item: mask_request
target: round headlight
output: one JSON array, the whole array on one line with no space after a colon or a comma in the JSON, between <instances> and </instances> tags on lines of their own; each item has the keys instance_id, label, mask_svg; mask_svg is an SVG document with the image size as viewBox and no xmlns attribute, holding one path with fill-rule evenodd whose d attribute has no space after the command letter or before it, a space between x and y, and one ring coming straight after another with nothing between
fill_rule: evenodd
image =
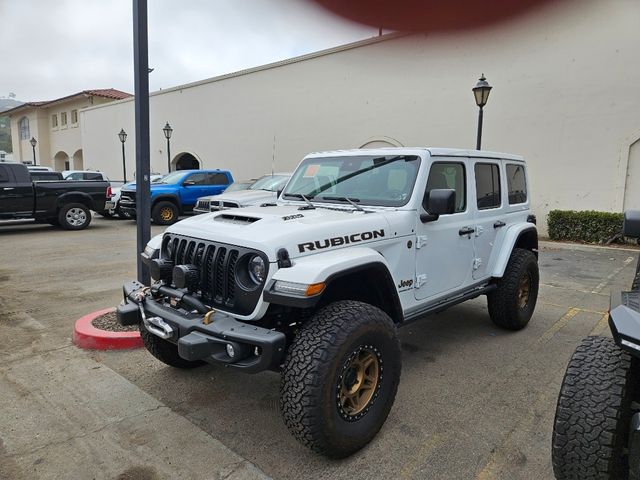
<instances>
[{"instance_id":1,"label":"round headlight","mask_svg":"<svg viewBox=\"0 0 640 480\"><path fill-rule=\"evenodd\" d=\"M248 267L249 275L252 281L253 281L257 284L261 284L265 280L266 268L264 260L259 255L255 255L249 260Z\"/></svg>"}]
</instances>

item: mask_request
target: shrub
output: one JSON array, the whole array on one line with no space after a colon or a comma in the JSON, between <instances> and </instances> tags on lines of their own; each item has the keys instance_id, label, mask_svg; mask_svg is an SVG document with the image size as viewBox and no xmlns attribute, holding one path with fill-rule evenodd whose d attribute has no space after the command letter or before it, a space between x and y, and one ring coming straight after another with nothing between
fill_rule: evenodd
<instances>
[{"instance_id":1,"label":"shrub","mask_svg":"<svg viewBox=\"0 0 640 480\"><path fill-rule=\"evenodd\" d=\"M624 243L622 235L623 213L614 213L594 211L577 211L551 210L548 216L548 227L549 237L553 240L566 240L590 243L610 243L613 241Z\"/></svg>"}]
</instances>

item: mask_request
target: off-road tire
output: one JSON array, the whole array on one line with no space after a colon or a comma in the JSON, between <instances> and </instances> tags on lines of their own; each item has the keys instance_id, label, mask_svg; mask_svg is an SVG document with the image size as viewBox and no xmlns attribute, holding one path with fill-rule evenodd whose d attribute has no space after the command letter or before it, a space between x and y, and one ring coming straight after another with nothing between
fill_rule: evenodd
<instances>
[{"instance_id":1,"label":"off-road tire","mask_svg":"<svg viewBox=\"0 0 640 480\"><path fill-rule=\"evenodd\" d=\"M573 354L566 371L557 404L552 437L552 462L556 480L623 480L628 478L628 461L622 450L627 446L631 414L631 400L637 391L637 361L618 347L611 338L590 336L584 339Z\"/></svg>"},{"instance_id":2,"label":"off-road tire","mask_svg":"<svg viewBox=\"0 0 640 480\"><path fill-rule=\"evenodd\" d=\"M359 450L372 440L384 423L392 406L397 391L401 370L401 351L394 323L385 313L376 307L358 301L338 301L322 308L307 321L296 335L289 350L283 367L280 400L281 409L286 426L299 441L316 452L330 457L339 458L345 457ZM367 349L374 351L381 367L375 394L358 415L350 416L340 409L339 399L340 395L339 385L352 358Z\"/></svg>"},{"instance_id":3,"label":"off-road tire","mask_svg":"<svg viewBox=\"0 0 640 480\"><path fill-rule=\"evenodd\" d=\"M58 213L58 221L61 227L67 230L81 230L87 228L91 222L92 219L91 212L88 207L80 203L72 203L62 206ZM74 212L78 212L75 215Z\"/></svg>"},{"instance_id":4,"label":"off-road tire","mask_svg":"<svg viewBox=\"0 0 640 480\"><path fill-rule=\"evenodd\" d=\"M143 324L140 322L140 334L144 345L149 352L157 359L170 366L183 369L189 369L201 366L205 363L201 361L192 361L186 360L179 356L177 345L169 342L147 331Z\"/></svg>"},{"instance_id":5,"label":"off-road tire","mask_svg":"<svg viewBox=\"0 0 640 480\"><path fill-rule=\"evenodd\" d=\"M489 315L494 324L499 327L510 330L520 330L527 325L534 311L537 299L539 283L539 271L536 257L530 250L515 248L512 253L503 276L497 280L497 289L487 295ZM529 275L529 288L528 301L524 307L519 306L518 292L522 281L525 275Z\"/></svg>"},{"instance_id":6,"label":"off-road tire","mask_svg":"<svg viewBox=\"0 0 640 480\"><path fill-rule=\"evenodd\" d=\"M173 203L168 201L159 201L153 206L152 211L152 218L155 223L161 225L170 225L177 222L179 218L179 210L177 206Z\"/></svg>"}]
</instances>

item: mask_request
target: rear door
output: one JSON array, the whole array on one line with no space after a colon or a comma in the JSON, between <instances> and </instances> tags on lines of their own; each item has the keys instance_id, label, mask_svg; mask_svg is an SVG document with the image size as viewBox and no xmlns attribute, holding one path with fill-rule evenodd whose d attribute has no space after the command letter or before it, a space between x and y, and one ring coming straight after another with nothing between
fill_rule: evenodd
<instances>
[{"instance_id":1,"label":"rear door","mask_svg":"<svg viewBox=\"0 0 640 480\"><path fill-rule=\"evenodd\" d=\"M505 198L503 198L504 190L502 183L502 164L500 160L492 159L473 158L474 190L472 209L474 213L474 247L473 280L481 280L489 275L488 267L497 236L500 230L506 226L504 215Z\"/></svg>"}]
</instances>

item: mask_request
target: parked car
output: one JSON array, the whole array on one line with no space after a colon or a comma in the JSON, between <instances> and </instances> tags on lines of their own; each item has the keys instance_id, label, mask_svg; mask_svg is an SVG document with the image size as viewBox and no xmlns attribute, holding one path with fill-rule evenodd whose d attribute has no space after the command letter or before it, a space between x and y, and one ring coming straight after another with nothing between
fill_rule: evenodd
<instances>
[{"instance_id":1,"label":"parked car","mask_svg":"<svg viewBox=\"0 0 640 480\"><path fill-rule=\"evenodd\" d=\"M207 195L216 195L222 193L233 181L232 172L216 169L214 170L181 170L169 173L157 182L151 184L151 217L156 224L169 225L176 222L181 214L192 212L198 198ZM136 216L136 188L134 183L122 187L119 202L121 211L126 215Z\"/></svg>"},{"instance_id":2,"label":"parked car","mask_svg":"<svg viewBox=\"0 0 640 480\"><path fill-rule=\"evenodd\" d=\"M26 165L28 171L33 172L49 172L53 171L53 168L45 166L35 165Z\"/></svg>"},{"instance_id":3,"label":"parked car","mask_svg":"<svg viewBox=\"0 0 640 480\"><path fill-rule=\"evenodd\" d=\"M282 189L286 183L291 177L291 173L277 173L263 176L244 190L229 191L229 188L222 194L215 196L208 196L199 198L196 205L193 210L196 214L207 213L225 209L251 206L271 202L275 202L278 190Z\"/></svg>"},{"instance_id":4,"label":"parked car","mask_svg":"<svg viewBox=\"0 0 640 480\"><path fill-rule=\"evenodd\" d=\"M116 215L120 218L127 219L134 218L129 214L127 214L120 209L120 204L121 190L122 186L117 187L112 187L112 196L109 202L107 202L108 208L107 212L102 212L103 216L110 217ZM156 183L165 176L162 174L150 174L150 183ZM135 185L135 182L132 182L124 185Z\"/></svg>"},{"instance_id":5,"label":"parked car","mask_svg":"<svg viewBox=\"0 0 640 480\"><path fill-rule=\"evenodd\" d=\"M65 180L59 181L33 181L27 167L21 164L6 164L0 164L0 219L27 219L31 218L57 225L69 230L78 230L86 228L91 222L91 210L98 211L104 210L106 201L111 195L111 188L109 183L105 181L85 181L69 182Z\"/></svg>"},{"instance_id":6,"label":"parked car","mask_svg":"<svg viewBox=\"0 0 640 480\"><path fill-rule=\"evenodd\" d=\"M149 267L153 283L147 286L133 280L124 285L124 302L117 310L121 324L138 324L146 349L161 362L179 368L192 368L206 362L249 373L271 370L281 372L280 405L285 425L300 442L319 453L336 458L350 455L372 440L384 423L392 407L400 380L402 357L397 328L469 300L486 294L489 318L500 328L516 331L525 328L534 314L539 285L537 228L531 211L525 161L519 156L491 152L431 148L392 148L314 153L304 158L274 205L248 207L195 216L173 225L148 243L141 258ZM176 381L173 373L166 382Z\"/></svg>"},{"instance_id":7,"label":"parked car","mask_svg":"<svg viewBox=\"0 0 640 480\"><path fill-rule=\"evenodd\" d=\"M105 174L99 171L70 170L62 171L63 178L66 180L93 180L110 181Z\"/></svg>"},{"instance_id":8,"label":"parked car","mask_svg":"<svg viewBox=\"0 0 640 480\"><path fill-rule=\"evenodd\" d=\"M578 480L589 479L612 480L640 480L640 257L630 291L612 291L608 322L613 338L602 336L587 336L576 349L568 364L558 398L552 437L552 464L556 480ZM623 231L624 237L635 238L640 244L640 210L628 210L624 215Z\"/></svg>"}]
</instances>

